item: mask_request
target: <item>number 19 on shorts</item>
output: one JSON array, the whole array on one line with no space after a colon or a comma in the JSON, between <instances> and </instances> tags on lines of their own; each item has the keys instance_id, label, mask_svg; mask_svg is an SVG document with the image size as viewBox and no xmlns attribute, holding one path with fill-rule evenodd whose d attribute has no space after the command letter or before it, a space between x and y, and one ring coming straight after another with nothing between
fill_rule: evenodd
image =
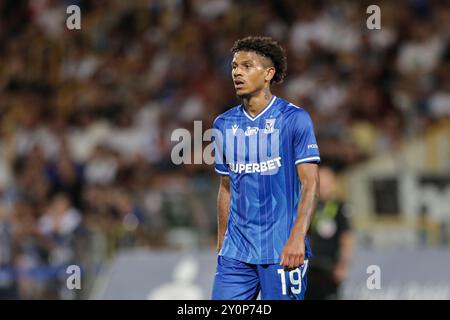
<instances>
[{"instance_id":1,"label":"number 19 on shorts","mask_svg":"<svg viewBox=\"0 0 450 320\"><path fill-rule=\"evenodd\" d=\"M290 291L293 294L300 294L302 290L302 279L305 275L308 263L308 260L305 260L305 262L303 266L296 269L288 272L289 275ZM283 295L287 295L286 274L285 276L286 271L282 268L281 269L277 269L277 271L280 276L281 286Z\"/></svg>"}]
</instances>

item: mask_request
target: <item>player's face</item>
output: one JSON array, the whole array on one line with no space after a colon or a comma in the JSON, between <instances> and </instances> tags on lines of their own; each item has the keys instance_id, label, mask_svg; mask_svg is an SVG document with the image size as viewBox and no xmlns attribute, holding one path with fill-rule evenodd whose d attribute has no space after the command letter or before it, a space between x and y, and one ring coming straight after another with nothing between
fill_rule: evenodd
<instances>
[{"instance_id":1,"label":"player's face","mask_svg":"<svg viewBox=\"0 0 450 320\"><path fill-rule=\"evenodd\" d=\"M239 51L234 54L232 65L232 77L237 96L242 96L251 95L258 91L262 90L270 81L273 75L268 69L272 68L267 62L265 58L252 51Z\"/></svg>"}]
</instances>

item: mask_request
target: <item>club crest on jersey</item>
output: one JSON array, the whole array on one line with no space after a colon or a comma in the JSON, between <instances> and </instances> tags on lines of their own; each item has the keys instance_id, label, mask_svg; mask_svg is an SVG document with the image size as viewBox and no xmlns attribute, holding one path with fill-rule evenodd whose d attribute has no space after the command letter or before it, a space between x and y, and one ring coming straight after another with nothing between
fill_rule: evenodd
<instances>
[{"instance_id":1,"label":"club crest on jersey","mask_svg":"<svg viewBox=\"0 0 450 320\"><path fill-rule=\"evenodd\" d=\"M259 129L258 127L247 127L246 131L245 132L245 136L249 136L256 135L258 133Z\"/></svg>"},{"instance_id":2,"label":"club crest on jersey","mask_svg":"<svg viewBox=\"0 0 450 320\"><path fill-rule=\"evenodd\" d=\"M237 130L239 126L240 125L235 124L232 126L232 131L234 136L235 135Z\"/></svg>"},{"instance_id":3,"label":"club crest on jersey","mask_svg":"<svg viewBox=\"0 0 450 320\"><path fill-rule=\"evenodd\" d=\"M274 129L275 121L277 119L272 118L274 119L266 119L265 127L264 132L266 134L268 134L273 133Z\"/></svg>"}]
</instances>

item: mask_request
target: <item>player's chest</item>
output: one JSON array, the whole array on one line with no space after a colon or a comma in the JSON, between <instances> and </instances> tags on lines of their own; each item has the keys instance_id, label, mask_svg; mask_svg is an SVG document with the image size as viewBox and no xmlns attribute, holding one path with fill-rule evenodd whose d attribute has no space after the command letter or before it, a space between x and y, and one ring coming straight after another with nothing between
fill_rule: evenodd
<instances>
[{"instance_id":1,"label":"player's chest","mask_svg":"<svg viewBox=\"0 0 450 320\"><path fill-rule=\"evenodd\" d=\"M284 123L283 117L269 116L252 121L245 118L228 121L226 131L225 143L227 147L227 155L234 154L239 158L243 157L248 158L258 154L271 155L280 154L283 148L290 140L288 129Z\"/></svg>"},{"instance_id":2,"label":"player's chest","mask_svg":"<svg viewBox=\"0 0 450 320\"><path fill-rule=\"evenodd\" d=\"M227 122L226 133L226 138L229 140L236 140L240 139L244 141L259 140L268 139L273 140L280 137L281 133L286 134L285 130L283 130L283 117L279 116L267 116L269 117L260 118L252 121L244 117L241 118L231 119Z\"/></svg>"}]
</instances>

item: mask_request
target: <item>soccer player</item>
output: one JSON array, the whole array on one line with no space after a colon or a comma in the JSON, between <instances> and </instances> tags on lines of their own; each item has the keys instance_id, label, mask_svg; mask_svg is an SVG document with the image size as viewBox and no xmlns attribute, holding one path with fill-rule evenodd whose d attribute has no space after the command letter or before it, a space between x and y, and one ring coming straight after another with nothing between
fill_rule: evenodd
<instances>
[{"instance_id":1,"label":"soccer player","mask_svg":"<svg viewBox=\"0 0 450 320\"><path fill-rule=\"evenodd\" d=\"M215 148L215 171L221 175L218 196L218 258L211 298L221 300L236 299L241 300L256 299L260 293L260 299L286 299L299 300L304 298L306 287L306 276L308 260L312 255L306 235L317 203L319 189L318 165L320 157L311 119L305 110L271 93L271 84L282 82L286 72L287 63L284 49L270 37L248 37L235 42L231 50L233 54L232 67L232 77L237 96L242 100L241 104L218 116L213 123Z\"/></svg>"}]
</instances>

